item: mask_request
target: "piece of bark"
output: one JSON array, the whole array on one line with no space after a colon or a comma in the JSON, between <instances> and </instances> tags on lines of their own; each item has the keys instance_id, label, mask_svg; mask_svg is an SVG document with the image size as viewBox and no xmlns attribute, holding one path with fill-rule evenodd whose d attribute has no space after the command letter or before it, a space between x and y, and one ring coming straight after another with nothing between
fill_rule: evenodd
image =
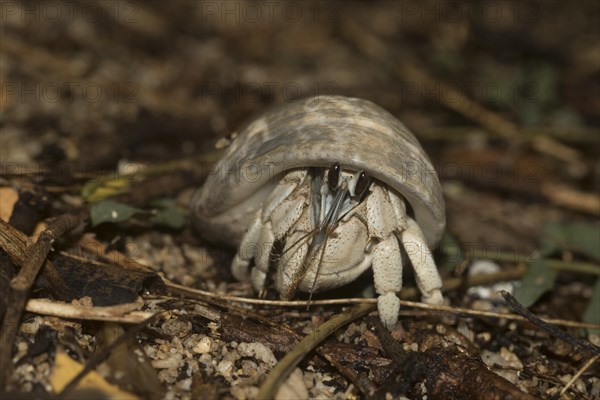
<instances>
[{"instance_id":1,"label":"piece of bark","mask_svg":"<svg viewBox=\"0 0 600 400\"><path fill-rule=\"evenodd\" d=\"M428 399L439 400L451 399L496 400L535 400L535 397L520 390L512 383L489 370L480 358L468 354L464 349L452 344L444 346L444 338L432 332L420 336L419 348L424 351L412 352L404 351L403 346L393 338L389 332L382 326L377 326L377 332L383 347L394 361L395 366L378 395L383 398L388 392L395 396L405 395L411 398L420 398L426 395Z\"/></svg>"},{"instance_id":2,"label":"piece of bark","mask_svg":"<svg viewBox=\"0 0 600 400\"><path fill-rule=\"evenodd\" d=\"M164 294L166 290L163 280L155 273L139 270L123 268L115 265L100 263L58 254L52 260L56 270L70 293L68 297L59 296L60 300L67 301L84 297L91 297L94 306L109 306L134 302L144 288L156 294Z\"/></svg>"}]
</instances>

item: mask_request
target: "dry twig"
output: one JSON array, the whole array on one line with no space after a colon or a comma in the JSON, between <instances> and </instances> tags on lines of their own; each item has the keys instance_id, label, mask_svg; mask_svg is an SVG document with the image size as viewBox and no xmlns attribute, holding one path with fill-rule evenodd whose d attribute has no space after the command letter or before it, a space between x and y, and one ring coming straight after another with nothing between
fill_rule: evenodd
<instances>
[{"instance_id":1,"label":"dry twig","mask_svg":"<svg viewBox=\"0 0 600 400\"><path fill-rule=\"evenodd\" d=\"M563 331L537 316L521 305L511 294L506 291L501 291L502 295L511 309L535 325L561 340L583 349L595 355L600 354L600 347L579 338L573 336Z\"/></svg>"},{"instance_id":2,"label":"dry twig","mask_svg":"<svg viewBox=\"0 0 600 400\"><path fill-rule=\"evenodd\" d=\"M27 302L26 311L38 314L70 319L101 321L107 321L133 324L140 323L154 314L138 310L142 304L139 303L120 304L116 306L100 307L87 307L53 301L46 299L31 299Z\"/></svg>"},{"instance_id":3,"label":"dry twig","mask_svg":"<svg viewBox=\"0 0 600 400\"><path fill-rule=\"evenodd\" d=\"M186 296L199 299L214 298L224 301L230 301L249 304L284 307L302 307L313 306L336 305L361 304L376 304L377 299L371 298L350 298L306 301L302 300L293 301L275 300L267 300L226 295L199 290L177 285L171 282L166 281L167 286L174 294ZM520 321L527 321L527 319L519 315L506 313L476 310L466 308L445 306L446 305L434 305L418 302L402 300L399 303L404 307L409 307L472 317L484 317ZM543 321L556 325L579 328L594 329L600 329L600 325L569 320L559 319L543 319Z\"/></svg>"},{"instance_id":4,"label":"dry twig","mask_svg":"<svg viewBox=\"0 0 600 400\"><path fill-rule=\"evenodd\" d=\"M580 378L582 374L586 371L596 362L600 359L600 354L596 354L596 355L589 359L578 371L569 381L563 388L557 396L554 397L557 398L557 399L564 395L569 388Z\"/></svg>"}]
</instances>

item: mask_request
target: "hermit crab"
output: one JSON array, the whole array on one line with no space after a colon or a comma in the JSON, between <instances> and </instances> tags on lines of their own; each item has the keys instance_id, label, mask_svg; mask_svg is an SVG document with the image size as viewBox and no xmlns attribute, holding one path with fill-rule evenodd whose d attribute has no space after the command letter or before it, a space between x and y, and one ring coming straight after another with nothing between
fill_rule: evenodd
<instances>
[{"instance_id":1,"label":"hermit crab","mask_svg":"<svg viewBox=\"0 0 600 400\"><path fill-rule=\"evenodd\" d=\"M320 96L290 103L267 112L241 130L218 163L210 170L206 182L196 193L192 201L193 222L199 232L210 239L234 244L239 247L232 264L232 273L237 280L250 279L256 291L262 291L271 276L275 288L285 300L292 298L296 291L311 293L339 287L353 281L371 266L380 318L390 330L396 325L400 305L397 293L401 290L403 266L410 260L424 302L442 303L441 281L430 250L440 241L445 225L445 210L440 184L431 163L413 134L391 114L368 100L338 96Z\"/></svg>"}]
</instances>

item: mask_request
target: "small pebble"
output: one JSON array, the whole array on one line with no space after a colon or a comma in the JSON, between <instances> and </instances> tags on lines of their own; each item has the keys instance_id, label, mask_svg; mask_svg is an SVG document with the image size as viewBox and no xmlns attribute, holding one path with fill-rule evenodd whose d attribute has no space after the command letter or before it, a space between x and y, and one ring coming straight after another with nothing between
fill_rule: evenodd
<instances>
[{"instance_id":1,"label":"small pebble","mask_svg":"<svg viewBox=\"0 0 600 400\"><path fill-rule=\"evenodd\" d=\"M198 354L205 354L209 352L210 352L212 342L210 338L206 336L205 336L194 346L193 351Z\"/></svg>"}]
</instances>

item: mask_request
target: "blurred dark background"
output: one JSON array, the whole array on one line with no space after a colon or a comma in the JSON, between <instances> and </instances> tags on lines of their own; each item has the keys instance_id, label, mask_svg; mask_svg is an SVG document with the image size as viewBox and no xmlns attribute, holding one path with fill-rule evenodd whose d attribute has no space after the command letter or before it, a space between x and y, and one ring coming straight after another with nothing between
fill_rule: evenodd
<instances>
[{"instance_id":1,"label":"blurred dark background","mask_svg":"<svg viewBox=\"0 0 600 400\"><path fill-rule=\"evenodd\" d=\"M0 155L5 169L24 165L46 167L68 164L89 170L113 170L122 159L154 164L211 150L215 140L235 130L241 123L271 105L313 95L339 94L370 99L392 112L416 133L433 160L444 184L451 230L463 240L492 240L511 247L516 241L535 242L544 218L586 219L597 214L600 101L600 7L598 1L485 1L481 2L429 1L320 1L259 2L223 1L124 2L110 1L2 2ZM555 194L564 189L572 198L565 200Z\"/></svg>"}]
</instances>

